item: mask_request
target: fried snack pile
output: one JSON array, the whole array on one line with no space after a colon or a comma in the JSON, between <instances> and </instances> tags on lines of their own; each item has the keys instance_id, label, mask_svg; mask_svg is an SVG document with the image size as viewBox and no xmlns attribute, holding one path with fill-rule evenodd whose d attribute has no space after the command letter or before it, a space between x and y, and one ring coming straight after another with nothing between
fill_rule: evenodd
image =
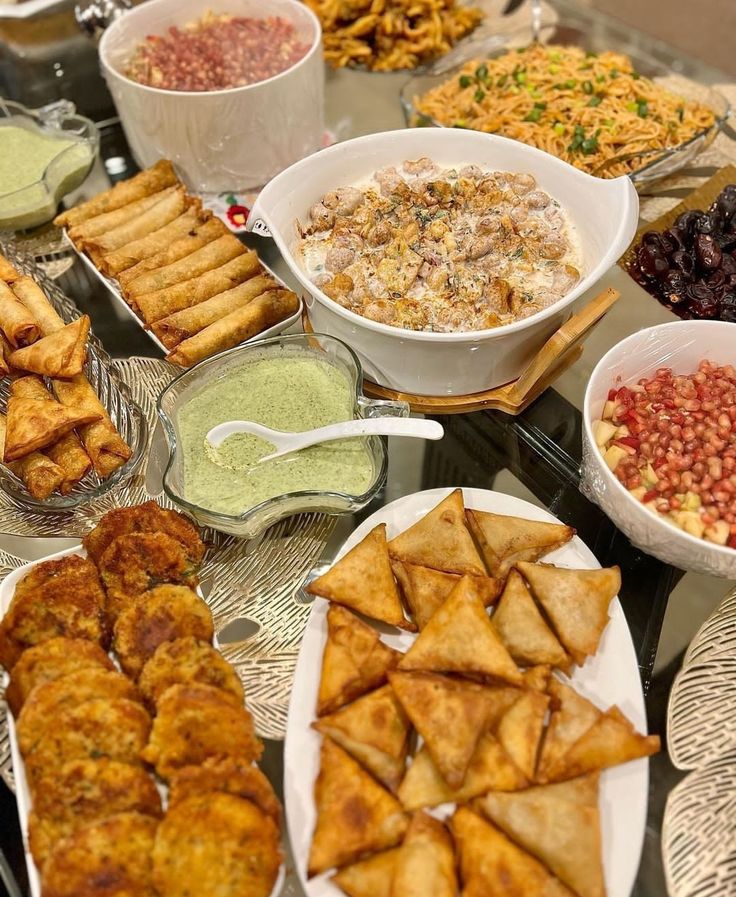
<instances>
[{"instance_id":1,"label":"fried snack pile","mask_svg":"<svg viewBox=\"0 0 736 897\"><path fill-rule=\"evenodd\" d=\"M241 343L296 313L299 299L264 270L255 251L247 249L222 222L201 206L201 201L189 195L168 160L161 160L156 165L56 217L54 224L64 228L77 249L84 252L104 275L115 279L124 299L169 351L167 360L184 367Z\"/></svg>"},{"instance_id":2,"label":"fried snack pile","mask_svg":"<svg viewBox=\"0 0 736 897\"><path fill-rule=\"evenodd\" d=\"M604 769L658 752L659 737L641 735L615 705L604 711L578 693L564 674L596 653L608 619L608 606L620 588L619 569L577 570L536 562L574 536L570 527L465 509L458 489L407 530L388 542L382 523L307 589L331 602L314 726L322 735L321 760L314 791L317 817L308 864L310 877L337 869L332 881L351 897L415 894L430 897L479 896L507 893L552 897L605 897L598 796L599 775ZM419 632L404 655L382 643L379 632L354 614ZM440 822L426 811L454 803L450 818Z\"/></svg>"},{"instance_id":3,"label":"fried snack pile","mask_svg":"<svg viewBox=\"0 0 736 897\"><path fill-rule=\"evenodd\" d=\"M374 71L391 71L415 68L448 52L457 41L472 31L481 21L482 13L479 9L462 5L456 0L304 0L317 15L322 23L325 59L335 68L351 65L363 65Z\"/></svg>"},{"instance_id":4,"label":"fried snack pile","mask_svg":"<svg viewBox=\"0 0 736 897\"><path fill-rule=\"evenodd\" d=\"M39 286L31 277L22 274L0 255L0 375L11 377L6 413L0 415L0 440L3 461L23 482L33 498L43 501L56 491L67 495L92 469L99 478L107 477L126 462L133 453L121 437L83 372L91 319L86 314L67 324L63 321Z\"/></svg>"},{"instance_id":5,"label":"fried snack pile","mask_svg":"<svg viewBox=\"0 0 736 897\"><path fill-rule=\"evenodd\" d=\"M72 555L36 564L17 584L11 604L0 625L0 663L11 674L6 696L14 718L32 805L28 826L29 847L41 876L43 897L109 897L114 881L116 894L181 897L192 893L268 897L277 878L281 857L279 845L280 805L268 781L255 764L262 752L238 675L212 645L214 629L211 610L195 591L205 547L190 520L153 502L109 512L83 540L88 557ZM150 767L169 788L165 811ZM122 672L114 667L107 648L113 651Z\"/></svg>"}]
</instances>

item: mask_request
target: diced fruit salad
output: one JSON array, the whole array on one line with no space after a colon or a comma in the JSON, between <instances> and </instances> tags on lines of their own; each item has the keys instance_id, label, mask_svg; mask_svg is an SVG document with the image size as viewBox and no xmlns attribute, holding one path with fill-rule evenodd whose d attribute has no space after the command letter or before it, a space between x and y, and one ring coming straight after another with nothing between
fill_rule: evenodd
<instances>
[{"instance_id":1,"label":"diced fruit salad","mask_svg":"<svg viewBox=\"0 0 736 897\"><path fill-rule=\"evenodd\" d=\"M691 535L736 549L736 367L702 360L693 374L676 374L669 368L659 368L652 377L641 379L634 385L610 389L601 419L593 423L594 437L607 465L622 484L645 506Z\"/></svg>"}]
</instances>

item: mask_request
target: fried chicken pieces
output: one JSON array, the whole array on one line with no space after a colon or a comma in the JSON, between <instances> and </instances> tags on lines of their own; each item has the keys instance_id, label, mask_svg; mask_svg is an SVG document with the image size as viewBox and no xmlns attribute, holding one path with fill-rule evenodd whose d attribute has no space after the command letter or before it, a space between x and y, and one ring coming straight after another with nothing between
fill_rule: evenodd
<instances>
[{"instance_id":1,"label":"fried chicken pieces","mask_svg":"<svg viewBox=\"0 0 736 897\"><path fill-rule=\"evenodd\" d=\"M182 515L149 503L108 513L84 540L88 558L72 555L37 564L20 580L0 628L0 659L10 672L8 693L32 803L28 824L29 845L42 879L43 897L174 897L194 892L220 897L269 897L280 869L280 805L269 782L253 763L262 751L237 673L213 646L214 623L210 609L194 590L205 548L195 527ZM164 813L159 789L147 763L172 787ZM122 672L117 672L106 650L110 635Z\"/></svg>"},{"instance_id":2,"label":"fried chicken pieces","mask_svg":"<svg viewBox=\"0 0 736 897\"><path fill-rule=\"evenodd\" d=\"M330 599L315 728L323 735L319 772L315 785L316 822L308 864L310 876L338 869L331 880L350 897L455 897L487 897L498 894L532 897L605 897L598 798L600 771L659 751L659 737L640 735L617 707L601 710L552 668L567 674L596 652L608 620L608 608L620 585L619 569L573 570L537 562L575 535L570 527L464 509L461 490L455 490L409 529L390 540L379 526L309 587L310 593ZM420 632L404 655L384 644L379 632L352 612L409 630L415 622ZM452 804L456 806L446 825L425 811ZM387 564L396 580L387 581Z\"/></svg>"}]
</instances>

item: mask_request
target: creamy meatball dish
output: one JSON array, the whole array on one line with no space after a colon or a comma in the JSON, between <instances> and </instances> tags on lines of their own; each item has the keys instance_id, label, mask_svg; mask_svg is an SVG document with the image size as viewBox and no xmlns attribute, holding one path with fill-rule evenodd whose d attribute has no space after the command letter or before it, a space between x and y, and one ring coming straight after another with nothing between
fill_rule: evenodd
<instances>
[{"instance_id":1,"label":"creamy meatball dish","mask_svg":"<svg viewBox=\"0 0 736 897\"><path fill-rule=\"evenodd\" d=\"M371 320L401 328L442 333L489 329L531 316L561 299L581 278L581 257L573 223L558 201L539 188L532 174L484 170L476 165L445 169L426 157L376 171L367 182L330 191L310 209L308 222L297 222L301 239L296 254L306 274L324 293L344 307Z\"/></svg>"}]
</instances>

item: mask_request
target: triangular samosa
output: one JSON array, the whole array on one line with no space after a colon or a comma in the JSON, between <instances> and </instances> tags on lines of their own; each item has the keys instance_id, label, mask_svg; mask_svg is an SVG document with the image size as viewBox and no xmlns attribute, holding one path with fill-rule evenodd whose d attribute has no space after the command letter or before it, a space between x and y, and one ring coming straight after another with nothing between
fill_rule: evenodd
<instances>
[{"instance_id":1,"label":"triangular samosa","mask_svg":"<svg viewBox=\"0 0 736 897\"><path fill-rule=\"evenodd\" d=\"M392 848L342 868L333 876L332 881L349 897L391 897L391 888L398 858L401 848Z\"/></svg>"},{"instance_id":2,"label":"triangular samosa","mask_svg":"<svg viewBox=\"0 0 736 897\"><path fill-rule=\"evenodd\" d=\"M414 726L422 737L439 771L450 787L459 788L463 782L469 764L481 735L486 730L492 709L487 690L481 685L431 673L430 672L389 672L389 681Z\"/></svg>"},{"instance_id":3,"label":"triangular samosa","mask_svg":"<svg viewBox=\"0 0 736 897\"><path fill-rule=\"evenodd\" d=\"M571 655L576 663L582 665L587 657L596 653L603 632L608 622L608 608L613 597L618 593L621 584L620 569L616 567L588 570L579 570L522 562L517 567L529 584L533 596L541 604L562 644Z\"/></svg>"},{"instance_id":4,"label":"triangular samosa","mask_svg":"<svg viewBox=\"0 0 736 897\"><path fill-rule=\"evenodd\" d=\"M409 720L391 687L387 685L361 697L334 713L323 717L313 724L313 728L330 737L356 759L385 786L395 792L404 775L410 730Z\"/></svg>"},{"instance_id":5,"label":"triangular samosa","mask_svg":"<svg viewBox=\"0 0 736 897\"><path fill-rule=\"evenodd\" d=\"M467 522L481 550L487 566L493 576L504 578L512 565L519 561L534 561L568 542L575 535L575 530L568 526L475 510L467 510Z\"/></svg>"},{"instance_id":6,"label":"triangular samosa","mask_svg":"<svg viewBox=\"0 0 736 897\"><path fill-rule=\"evenodd\" d=\"M388 671L396 666L401 656L398 652L381 642L378 631L339 605L331 604L327 613L328 636L324 651L319 689L317 712L320 716L332 712L363 694L385 683Z\"/></svg>"},{"instance_id":7,"label":"triangular samosa","mask_svg":"<svg viewBox=\"0 0 736 897\"><path fill-rule=\"evenodd\" d=\"M466 807L460 807L451 818L450 826L458 849L461 878L463 882L463 897L550 897L574 897L571 891L542 864L515 844L484 818Z\"/></svg>"},{"instance_id":8,"label":"triangular samosa","mask_svg":"<svg viewBox=\"0 0 736 897\"><path fill-rule=\"evenodd\" d=\"M536 606L520 573L513 569L509 574L501 597L492 617L493 625L512 658L520 665L529 666L541 664L548 664L567 671L571 664L571 659L547 624Z\"/></svg>"},{"instance_id":9,"label":"triangular samosa","mask_svg":"<svg viewBox=\"0 0 736 897\"><path fill-rule=\"evenodd\" d=\"M589 701L580 695L571 687L552 676L548 686L548 692L552 699L552 713L543 741L537 769L536 780L542 784L559 777L560 770L564 769L565 759L575 742L585 734L603 713Z\"/></svg>"},{"instance_id":10,"label":"triangular samosa","mask_svg":"<svg viewBox=\"0 0 736 897\"><path fill-rule=\"evenodd\" d=\"M541 861L580 897L604 897L605 891L602 858L600 817L597 801L597 776L593 775L567 783L537 787L513 794L490 793L473 804L477 808L515 842ZM588 794L592 791L595 795L595 803L588 802Z\"/></svg>"},{"instance_id":11,"label":"triangular samosa","mask_svg":"<svg viewBox=\"0 0 736 897\"><path fill-rule=\"evenodd\" d=\"M398 790L398 796L405 809L412 811L451 802L461 804L489 791L514 791L527 787L529 782L511 760L493 735L486 733L481 737L469 765L462 785L457 789L451 789L439 773L427 749L423 746L415 756Z\"/></svg>"},{"instance_id":12,"label":"triangular samosa","mask_svg":"<svg viewBox=\"0 0 736 897\"><path fill-rule=\"evenodd\" d=\"M390 541L389 546L391 557L407 562L453 573L486 576L486 570L465 522L462 490L456 489L412 526Z\"/></svg>"},{"instance_id":13,"label":"triangular samosa","mask_svg":"<svg viewBox=\"0 0 736 897\"><path fill-rule=\"evenodd\" d=\"M33 399L11 396L8 402L4 455L5 462L10 462L54 443L62 436L76 427L96 421L102 417L99 413L85 409L76 410L72 407L40 399Z\"/></svg>"},{"instance_id":14,"label":"triangular samosa","mask_svg":"<svg viewBox=\"0 0 736 897\"><path fill-rule=\"evenodd\" d=\"M457 897L458 887L452 838L443 823L422 811L413 815L399 853L390 897Z\"/></svg>"},{"instance_id":15,"label":"triangular samosa","mask_svg":"<svg viewBox=\"0 0 736 897\"><path fill-rule=\"evenodd\" d=\"M392 573L386 539L386 526L382 523L377 526L357 545L350 550L325 573L309 585L306 591L350 608L374 619L407 629L414 628L404 617L398 589Z\"/></svg>"},{"instance_id":16,"label":"triangular samosa","mask_svg":"<svg viewBox=\"0 0 736 897\"><path fill-rule=\"evenodd\" d=\"M364 854L396 846L401 840L408 825L408 818L395 798L372 778L366 771L341 748L328 738L323 738L320 769L315 785L315 800L317 819L308 862L308 873L310 877L354 861Z\"/></svg>"},{"instance_id":17,"label":"triangular samosa","mask_svg":"<svg viewBox=\"0 0 736 897\"><path fill-rule=\"evenodd\" d=\"M46 376L58 378L67 378L75 376L82 372L86 356L86 345L90 327L90 317L83 315L71 323L28 346L17 350L11 353L8 360L12 367Z\"/></svg>"},{"instance_id":18,"label":"triangular samosa","mask_svg":"<svg viewBox=\"0 0 736 897\"><path fill-rule=\"evenodd\" d=\"M450 595L431 618L399 663L399 670L425 670L439 672L452 672L499 679L515 685L522 685L521 673L500 640L483 605L474 578L467 576L460 580Z\"/></svg>"},{"instance_id":19,"label":"triangular samosa","mask_svg":"<svg viewBox=\"0 0 736 897\"><path fill-rule=\"evenodd\" d=\"M508 756L530 781L534 778L539 748L550 698L542 693L530 690L523 693L503 716L495 729L495 735Z\"/></svg>"},{"instance_id":20,"label":"triangular samosa","mask_svg":"<svg viewBox=\"0 0 736 897\"><path fill-rule=\"evenodd\" d=\"M548 684L550 680L552 671L550 665L541 664L536 666L530 667L522 671L522 676L526 687L536 691L547 692Z\"/></svg>"}]
</instances>

